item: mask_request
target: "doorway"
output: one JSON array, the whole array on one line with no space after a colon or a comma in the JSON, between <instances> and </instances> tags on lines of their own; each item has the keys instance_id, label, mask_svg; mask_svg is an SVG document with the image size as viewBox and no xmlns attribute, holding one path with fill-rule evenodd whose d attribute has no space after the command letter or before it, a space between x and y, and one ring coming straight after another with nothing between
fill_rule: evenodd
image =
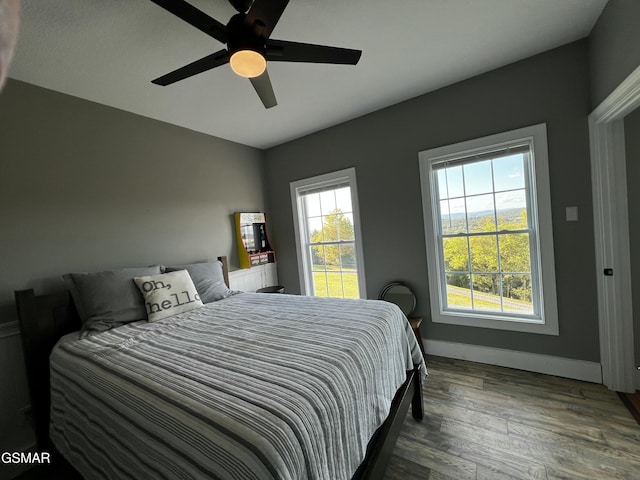
<instances>
[{"instance_id":1,"label":"doorway","mask_svg":"<svg viewBox=\"0 0 640 480\"><path fill-rule=\"evenodd\" d=\"M625 392L633 392L638 386L638 374L635 368L631 279L631 266L624 126L624 118L640 105L640 66L594 110L589 117L594 218L598 298L598 309L600 348L603 382L609 389Z\"/></svg>"}]
</instances>

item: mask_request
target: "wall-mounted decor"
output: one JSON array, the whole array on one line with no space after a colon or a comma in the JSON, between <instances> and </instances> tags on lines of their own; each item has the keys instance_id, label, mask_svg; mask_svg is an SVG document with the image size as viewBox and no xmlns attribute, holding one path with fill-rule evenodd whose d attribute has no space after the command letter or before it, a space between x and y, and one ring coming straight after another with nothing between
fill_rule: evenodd
<instances>
[{"instance_id":1,"label":"wall-mounted decor","mask_svg":"<svg viewBox=\"0 0 640 480\"><path fill-rule=\"evenodd\" d=\"M235 215L236 235L238 247L238 252L240 268L250 268L254 266L270 263L275 263L275 252L270 245L267 234L266 221L266 214L257 212L251 213L245 213L237 212Z\"/></svg>"}]
</instances>

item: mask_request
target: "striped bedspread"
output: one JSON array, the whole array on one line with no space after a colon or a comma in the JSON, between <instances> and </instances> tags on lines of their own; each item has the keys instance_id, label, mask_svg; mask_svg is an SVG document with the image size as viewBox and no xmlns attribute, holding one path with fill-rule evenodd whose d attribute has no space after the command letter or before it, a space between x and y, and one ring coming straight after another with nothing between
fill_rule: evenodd
<instances>
[{"instance_id":1,"label":"striped bedspread","mask_svg":"<svg viewBox=\"0 0 640 480\"><path fill-rule=\"evenodd\" d=\"M409 325L397 306L380 301L328 299L288 295L250 294L240 294L154 323L138 322L82 339L67 336L58 343L51 356L52 407L50 433L55 445L86 479L238 479L349 480L365 456L368 440L387 417L392 399L415 362L427 371Z\"/></svg>"}]
</instances>

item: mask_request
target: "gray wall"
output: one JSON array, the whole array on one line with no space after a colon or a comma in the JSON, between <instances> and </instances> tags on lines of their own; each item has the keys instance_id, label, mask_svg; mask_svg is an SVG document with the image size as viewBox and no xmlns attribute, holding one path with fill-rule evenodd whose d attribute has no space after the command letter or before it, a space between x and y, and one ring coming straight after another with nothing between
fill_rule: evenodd
<instances>
[{"instance_id":1,"label":"gray wall","mask_svg":"<svg viewBox=\"0 0 640 480\"><path fill-rule=\"evenodd\" d=\"M382 285L392 280L404 280L412 286L418 297L418 313L429 315L429 303L424 232L418 162L418 151L543 122L547 122L560 328L559 337L439 324L426 321L421 330L426 338L546 354L590 361L599 361L594 249L587 117L590 103L587 41L583 40L545 53L271 149L267 151L266 187L270 221L270 237L278 253L278 280L291 292L299 291L295 243L289 187L291 181L352 166L356 167L361 217L368 297L375 298ZM565 206L579 206L580 221L572 224L564 221Z\"/></svg>"},{"instance_id":2,"label":"gray wall","mask_svg":"<svg viewBox=\"0 0 640 480\"><path fill-rule=\"evenodd\" d=\"M213 259L219 255L227 255L237 264L232 215L236 211L264 209L264 193L262 184L263 152L258 150L20 82L10 80L0 96L0 201L2 274L0 278L0 322L14 320L13 290L34 287L39 293L61 288L60 275L69 271L87 271L161 263L177 263Z\"/></svg>"},{"instance_id":3,"label":"gray wall","mask_svg":"<svg viewBox=\"0 0 640 480\"><path fill-rule=\"evenodd\" d=\"M589 47L592 108L596 107L626 78L640 65L640 0L609 0L593 29L589 39Z\"/></svg>"},{"instance_id":4,"label":"gray wall","mask_svg":"<svg viewBox=\"0 0 640 480\"><path fill-rule=\"evenodd\" d=\"M634 322L635 363L640 367L640 252L637 247L640 243L640 191L638 187L640 183L640 109L638 109L624 119L625 129L626 155L629 220L629 224L631 252L632 294L632 303Z\"/></svg>"}]
</instances>

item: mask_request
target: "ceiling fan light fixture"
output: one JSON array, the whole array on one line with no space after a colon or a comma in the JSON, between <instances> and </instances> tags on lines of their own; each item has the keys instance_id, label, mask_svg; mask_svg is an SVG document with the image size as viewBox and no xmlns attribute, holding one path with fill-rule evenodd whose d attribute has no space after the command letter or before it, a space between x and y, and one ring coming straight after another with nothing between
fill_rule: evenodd
<instances>
[{"instance_id":1,"label":"ceiling fan light fixture","mask_svg":"<svg viewBox=\"0 0 640 480\"><path fill-rule=\"evenodd\" d=\"M242 49L234 52L230 58L230 65L233 71L238 75L247 78L252 78L260 76L266 70L266 59L262 54L254 50L248 49Z\"/></svg>"}]
</instances>

